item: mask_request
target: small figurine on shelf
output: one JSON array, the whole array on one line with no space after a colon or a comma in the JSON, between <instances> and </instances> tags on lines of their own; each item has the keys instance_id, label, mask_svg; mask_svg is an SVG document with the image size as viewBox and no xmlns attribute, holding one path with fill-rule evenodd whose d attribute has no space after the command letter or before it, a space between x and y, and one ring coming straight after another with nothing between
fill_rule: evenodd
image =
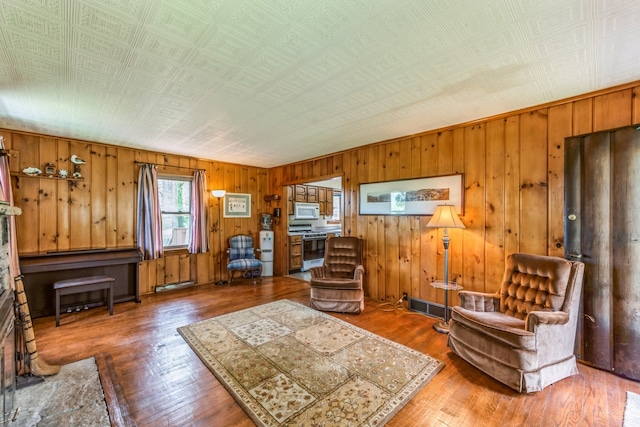
<instances>
[{"instance_id":1,"label":"small figurine on shelf","mask_svg":"<svg viewBox=\"0 0 640 427\"><path fill-rule=\"evenodd\" d=\"M80 178L81 178L81 173L79 172L74 172L72 176L72 177L77 179Z\"/></svg>"},{"instance_id":2,"label":"small figurine on shelf","mask_svg":"<svg viewBox=\"0 0 640 427\"><path fill-rule=\"evenodd\" d=\"M64 169L62 169L58 171L58 174L60 178L67 178L68 174L68 171Z\"/></svg>"},{"instance_id":3,"label":"small figurine on shelf","mask_svg":"<svg viewBox=\"0 0 640 427\"><path fill-rule=\"evenodd\" d=\"M46 163L45 166L45 173L48 177L52 177L55 175L55 171L56 169L54 163Z\"/></svg>"}]
</instances>

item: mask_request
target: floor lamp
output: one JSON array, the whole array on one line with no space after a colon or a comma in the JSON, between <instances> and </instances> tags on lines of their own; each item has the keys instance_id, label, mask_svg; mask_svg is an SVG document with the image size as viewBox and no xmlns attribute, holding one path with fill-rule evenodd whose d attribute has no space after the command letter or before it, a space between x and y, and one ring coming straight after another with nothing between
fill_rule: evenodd
<instances>
[{"instance_id":1,"label":"floor lamp","mask_svg":"<svg viewBox=\"0 0 640 427\"><path fill-rule=\"evenodd\" d=\"M428 223L426 227L431 228L444 228L444 235L442 239L444 247L444 280L442 286L436 286L444 289L444 321L439 323L434 324L434 328L439 332L448 333L449 327L448 298L448 291L461 289L456 283L450 284L448 280L448 251L450 240L448 233L448 228L455 228L464 229L465 227L457 214L454 206L450 205L438 205L431 219Z\"/></svg>"},{"instance_id":2,"label":"floor lamp","mask_svg":"<svg viewBox=\"0 0 640 427\"><path fill-rule=\"evenodd\" d=\"M221 199L225 196L226 192L225 190L213 190L212 195L218 199L219 215L219 224L218 228L219 242L219 280L215 282L215 285L223 285L227 283L227 281L223 280L222 273L222 241L221 237L222 233L222 206Z\"/></svg>"}]
</instances>

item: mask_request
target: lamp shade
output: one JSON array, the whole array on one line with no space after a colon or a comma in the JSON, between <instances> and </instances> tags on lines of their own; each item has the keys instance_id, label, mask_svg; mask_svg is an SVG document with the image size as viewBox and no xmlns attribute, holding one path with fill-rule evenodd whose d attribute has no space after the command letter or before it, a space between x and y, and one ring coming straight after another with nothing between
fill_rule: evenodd
<instances>
[{"instance_id":1,"label":"lamp shade","mask_svg":"<svg viewBox=\"0 0 640 427\"><path fill-rule=\"evenodd\" d=\"M460 219L453 205L438 205L432 217L426 226L426 227L431 228L458 228L462 229L466 228Z\"/></svg>"},{"instance_id":2,"label":"lamp shade","mask_svg":"<svg viewBox=\"0 0 640 427\"><path fill-rule=\"evenodd\" d=\"M211 192L214 197L219 198L224 197L226 193L226 191L224 190L214 190Z\"/></svg>"}]
</instances>

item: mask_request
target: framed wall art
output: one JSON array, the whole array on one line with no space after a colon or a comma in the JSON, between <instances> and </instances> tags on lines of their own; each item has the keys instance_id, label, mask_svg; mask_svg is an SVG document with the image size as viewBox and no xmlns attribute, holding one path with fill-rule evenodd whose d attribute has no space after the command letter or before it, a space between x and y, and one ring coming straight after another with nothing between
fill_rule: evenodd
<instances>
[{"instance_id":1,"label":"framed wall art","mask_svg":"<svg viewBox=\"0 0 640 427\"><path fill-rule=\"evenodd\" d=\"M224 212L223 216L226 218L230 217L241 218L251 218L251 194L231 193L226 193L224 197Z\"/></svg>"},{"instance_id":2,"label":"framed wall art","mask_svg":"<svg viewBox=\"0 0 640 427\"><path fill-rule=\"evenodd\" d=\"M463 173L443 176L360 184L359 189L359 214L364 215L432 215L437 205L446 204L455 206L457 212L461 217L464 213L463 196Z\"/></svg>"}]
</instances>

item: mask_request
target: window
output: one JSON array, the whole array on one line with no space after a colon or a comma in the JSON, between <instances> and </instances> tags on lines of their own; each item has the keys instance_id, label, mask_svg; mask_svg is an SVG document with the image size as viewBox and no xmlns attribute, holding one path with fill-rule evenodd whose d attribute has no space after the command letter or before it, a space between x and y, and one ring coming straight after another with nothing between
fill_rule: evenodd
<instances>
[{"instance_id":1,"label":"window","mask_svg":"<svg viewBox=\"0 0 640 427\"><path fill-rule=\"evenodd\" d=\"M167 248L186 247L189 243L190 238L191 216L191 202L190 198L191 194L192 177L169 177L165 176L158 179L158 191L160 203L162 226L163 246Z\"/></svg>"}]
</instances>

